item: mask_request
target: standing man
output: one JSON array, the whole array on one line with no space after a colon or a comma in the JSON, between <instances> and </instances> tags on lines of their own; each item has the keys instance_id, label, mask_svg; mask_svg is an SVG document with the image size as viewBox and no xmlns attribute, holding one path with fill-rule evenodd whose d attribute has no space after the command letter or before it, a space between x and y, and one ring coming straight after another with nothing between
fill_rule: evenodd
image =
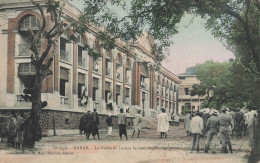
<instances>
[{"instance_id":1,"label":"standing man","mask_svg":"<svg viewBox=\"0 0 260 163\"><path fill-rule=\"evenodd\" d=\"M159 133L160 131L160 138L164 138L163 137L167 138L167 134L169 127L169 121L168 116L164 108L163 109L162 107L161 112L158 116L158 125L157 129Z\"/></svg>"},{"instance_id":2,"label":"standing man","mask_svg":"<svg viewBox=\"0 0 260 163\"><path fill-rule=\"evenodd\" d=\"M138 110L138 114L135 115L135 122L134 120L135 127L132 135L132 139L135 133L136 130L138 133L138 137L139 139L140 132L142 127L141 124L142 123L141 112L142 111Z\"/></svg>"},{"instance_id":3,"label":"standing man","mask_svg":"<svg viewBox=\"0 0 260 163\"><path fill-rule=\"evenodd\" d=\"M205 151L203 152L208 153L211 141L213 142L213 144L212 153L215 154L216 152L217 135L218 133L219 127L218 112L217 110L213 110L212 115L208 120L206 124L207 138L205 147Z\"/></svg>"},{"instance_id":4,"label":"standing man","mask_svg":"<svg viewBox=\"0 0 260 163\"><path fill-rule=\"evenodd\" d=\"M109 113L109 114L106 119L107 129L107 136L106 137L107 139L111 136L112 132L113 123L112 122L112 113Z\"/></svg>"},{"instance_id":5,"label":"standing man","mask_svg":"<svg viewBox=\"0 0 260 163\"><path fill-rule=\"evenodd\" d=\"M201 117L201 113L199 112L197 112L195 116L195 117L192 118L191 123L191 130L193 137L192 149L190 150L192 151L196 149L197 153L199 151L200 135L201 133L202 135L203 129L203 119Z\"/></svg>"},{"instance_id":6,"label":"standing man","mask_svg":"<svg viewBox=\"0 0 260 163\"><path fill-rule=\"evenodd\" d=\"M99 117L98 113L96 111L98 110L94 109L94 111L91 116L91 125L92 123L91 127L92 125L91 131L92 129L92 135L95 140L95 135L97 135L99 140L100 140L99 134L99 130L98 125L100 124Z\"/></svg>"},{"instance_id":7,"label":"standing man","mask_svg":"<svg viewBox=\"0 0 260 163\"><path fill-rule=\"evenodd\" d=\"M203 127L204 127L203 132L203 136L204 138L207 132L206 131L206 124L208 119L210 118L210 113L209 115L210 109L208 108L206 108L204 113L202 117L203 121Z\"/></svg>"},{"instance_id":8,"label":"standing man","mask_svg":"<svg viewBox=\"0 0 260 163\"><path fill-rule=\"evenodd\" d=\"M118 115L118 120L119 128L119 132L120 140L122 140L122 135L124 134L126 138L127 141L128 139L126 129L126 115L127 114L123 113L123 109L121 107L120 112Z\"/></svg>"},{"instance_id":9,"label":"standing man","mask_svg":"<svg viewBox=\"0 0 260 163\"><path fill-rule=\"evenodd\" d=\"M232 126L231 119L232 121L231 116L230 116L226 114L227 109L224 105L221 111L223 112L218 116L219 121L219 125L220 125L219 129L221 142L222 144L222 148L221 152L224 153L228 153L227 147L227 143L228 145L231 153L233 153L232 150L232 148L230 136L229 126Z\"/></svg>"}]
</instances>

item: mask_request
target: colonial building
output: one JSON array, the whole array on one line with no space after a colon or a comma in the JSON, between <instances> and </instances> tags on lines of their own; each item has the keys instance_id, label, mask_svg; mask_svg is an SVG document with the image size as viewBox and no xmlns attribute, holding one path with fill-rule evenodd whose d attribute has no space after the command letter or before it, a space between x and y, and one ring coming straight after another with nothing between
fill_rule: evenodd
<instances>
[{"instance_id":1,"label":"colonial building","mask_svg":"<svg viewBox=\"0 0 260 163\"><path fill-rule=\"evenodd\" d=\"M171 112L177 108L176 90L180 81L175 75L162 66L159 71L155 71L154 64L155 56L151 54L151 49L154 43L152 37L144 33L143 37L138 39L133 49L128 48L126 43L121 40L116 40L116 48L110 51L106 51L100 47L97 37L99 31L95 26L91 26L89 32L78 36L78 41L70 40L71 31L64 32L59 39L53 63L51 67L53 75L46 78L43 83L42 100L46 100L49 105L42 110L41 120L42 126L47 135L54 131L65 133L67 129L77 129L80 117L88 109L92 110L96 108L98 113L104 115L110 112L117 114L120 108L124 108L125 112L130 116L134 115L139 108L144 117L156 117L161 108L166 108L167 112ZM32 87L35 77L35 70L30 58L32 52L30 46L32 41L29 30L38 30L38 24L42 21L39 11L30 2L30 0L2 0L0 3L0 23L1 35L0 39L1 49L1 58L0 63L1 67L0 90L0 112L3 114L9 114L10 110L29 112L32 103L21 95L24 89ZM63 14L76 20L81 13L77 8L70 4L66 3L63 10ZM102 55L96 59L89 55L86 46L92 47ZM47 24L51 21L50 16L46 12Z\"/></svg>"},{"instance_id":2,"label":"colonial building","mask_svg":"<svg viewBox=\"0 0 260 163\"><path fill-rule=\"evenodd\" d=\"M190 111L191 111L192 108L195 111L200 109L202 104L202 103L206 101L206 98L204 97L194 96L190 96L190 90L192 89L192 85L195 84L200 84L200 81L196 78L195 73L195 67L189 67L191 68L187 68L185 73L178 75L179 79L181 80L181 84L179 86L179 100L178 98L179 106L179 114L183 114L185 110Z\"/></svg>"}]
</instances>

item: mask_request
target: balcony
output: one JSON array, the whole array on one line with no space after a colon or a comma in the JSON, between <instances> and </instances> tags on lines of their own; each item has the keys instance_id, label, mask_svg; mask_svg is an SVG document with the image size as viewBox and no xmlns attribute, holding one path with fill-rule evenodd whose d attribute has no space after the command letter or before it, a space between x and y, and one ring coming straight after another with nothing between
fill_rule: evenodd
<instances>
[{"instance_id":1,"label":"balcony","mask_svg":"<svg viewBox=\"0 0 260 163\"><path fill-rule=\"evenodd\" d=\"M81 57L79 57L78 60L78 66L85 68L86 68L86 66L85 59Z\"/></svg>"},{"instance_id":2,"label":"balcony","mask_svg":"<svg viewBox=\"0 0 260 163\"><path fill-rule=\"evenodd\" d=\"M67 52L64 50L60 50L60 60L67 62L69 62L69 52Z\"/></svg>"},{"instance_id":3,"label":"balcony","mask_svg":"<svg viewBox=\"0 0 260 163\"><path fill-rule=\"evenodd\" d=\"M107 68L106 71L106 77L111 77L111 70Z\"/></svg>"},{"instance_id":4,"label":"balcony","mask_svg":"<svg viewBox=\"0 0 260 163\"><path fill-rule=\"evenodd\" d=\"M27 98L26 95L24 95L25 97L22 97L22 95L17 95L17 100L15 106L20 107L31 107L32 103L31 103L29 98Z\"/></svg>"},{"instance_id":5,"label":"balcony","mask_svg":"<svg viewBox=\"0 0 260 163\"><path fill-rule=\"evenodd\" d=\"M30 49L31 47L31 45L25 44L19 44L19 56L31 56L32 52Z\"/></svg>"},{"instance_id":6,"label":"balcony","mask_svg":"<svg viewBox=\"0 0 260 163\"><path fill-rule=\"evenodd\" d=\"M61 96L60 97L60 104L67 105L69 105L69 97Z\"/></svg>"}]
</instances>

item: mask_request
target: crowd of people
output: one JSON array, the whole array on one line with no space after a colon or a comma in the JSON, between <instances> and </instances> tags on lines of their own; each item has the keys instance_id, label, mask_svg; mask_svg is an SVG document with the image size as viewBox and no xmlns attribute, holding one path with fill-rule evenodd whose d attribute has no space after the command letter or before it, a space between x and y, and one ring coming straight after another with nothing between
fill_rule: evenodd
<instances>
[{"instance_id":1,"label":"crowd of people","mask_svg":"<svg viewBox=\"0 0 260 163\"><path fill-rule=\"evenodd\" d=\"M251 111L244 109L234 109L230 110L224 106L221 110L221 114L216 110L205 109L201 112L188 112L184 120L184 127L187 133L187 136L193 136L193 139L191 151L195 150L199 152L200 137L205 137L207 138L204 150L205 153L208 153L211 141L213 145L212 153L216 153L216 148L218 137L222 146L221 153L228 153L228 146L230 153L233 153L231 141L231 136L235 136L236 138L240 138L244 135L248 135L249 137L250 146L252 147L255 139L256 139L255 135L257 131L256 132L257 126L257 115L258 115L256 110L251 110Z\"/></svg>"},{"instance_id":2,"label":"crowd of people","mask_svg":"<svg viewBox=\"0 0 260 163\"><path fill-rule=\"evenodd\" d=\"M222 153L228 153L228 149L232 153L231 137L241 138L243 134L249 136L249 142L251 147L253 146L256 138L257 122L257 118L258 114L256 110L236 109L228 109L227 107L223 107L220 114L217 110L207 108L196 112L188 112L184 119L184 127L187 133L187 136L192 136L193 139L192 144L191 151L195 150L200 151L200 137L206 137L206 142L204 152L208 153L210 149L210 144L213 143L212 153L216 153L216 147L219 138L222 147L221 150ZM22 143L27 141L25 133L27 123L26 122L27 119L22 112L19 114L12 112L12 116L9 118L7 126L7 144L16 148L21 148ZM91 134L94 140L96 135L100 140L99 128L100 122L99 115L94 108L92 113L89 109L80 119L79 128L81 134L85 133L87 141L90 137ZM159 113L157 119L158 121L157 130L160 134L160 138L167 138L167 134L169 129L169 121L173 120L174 124L179 124L179 114L173 114L169 116L165 109L161 109L161 113ZM124 109L120 109L120 112L117 116L117 121L120 139L121 141L124 134L126 140L128 140L127 129L126 113L124 113ZM134 120L134 129L131 137L133 138L136 132L138 139L142 128L142 118L141 111L138 110ZM114 125L112 115L110 112L106 118L107 131L106 129L106 138L110 140Z\"/></svg>"},{"instance_id":3,"label":"crowd of people","mask_svg":"<svg viewBox=\"0 0 260 163\"><path fill-rule=\"evenodd\" d=\"M23 140L23 126L25 119L24 114L22 112L19 114L17 114L14 112L11 113L11 117L8 121L7 128L7 144L10 146L17 148L21 148Z\"/></svg>"},{"instance_id":4,"label":"crowd of people","mask_svg":"<svg viewBox=\"0 0 260 163\"><path fill-rule=\"evenodd\" d=\"M99 129L98 125L100 125L99 117L97 111L96 113L96 109L93 109L95 110L91 113L89 109L82 117L81 116L79 127L81 135L82 133L86 134L86 139L89 139L89 137L92 133L93 139L95 139L95 135L99 136L98 137L98 139L100 139L99 134ZM121 141L122 139L123 134L124 135L126 139L127 140L128 140L126 124L127 124L126 119L126 114L123 109L120 109L120 113L117 115L117 119L119 131L119 136ZM142 120L141 112L140 109L136 115L135 114L134 126L134 130L132 134L132 138L136 132L137 133L137 137L139 137L142 126L142 124L141 126ZM107 133L106 138L109 139L110 139L112 132L113 128L112 115L110 112L106 118L107 129Z\"/></svg>"}]
</instances>

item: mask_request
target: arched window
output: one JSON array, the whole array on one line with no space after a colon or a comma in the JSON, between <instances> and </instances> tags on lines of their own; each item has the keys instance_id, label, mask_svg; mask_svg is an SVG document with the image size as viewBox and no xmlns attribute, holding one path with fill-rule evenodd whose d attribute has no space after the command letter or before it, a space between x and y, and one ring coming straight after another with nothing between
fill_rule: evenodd
<instances>
[{"instance_id":1,"label":"arched window","mask_svg":"<svg viewBox=\"0 0 260 163\"><path fill-rule=\"evenodd\" d=\"M27 15L23 17L19 25L19 30L22 31L38 30L39 30L40 26L40 22L38 18L34 15Z\"/></svg>"}]
</instances>

